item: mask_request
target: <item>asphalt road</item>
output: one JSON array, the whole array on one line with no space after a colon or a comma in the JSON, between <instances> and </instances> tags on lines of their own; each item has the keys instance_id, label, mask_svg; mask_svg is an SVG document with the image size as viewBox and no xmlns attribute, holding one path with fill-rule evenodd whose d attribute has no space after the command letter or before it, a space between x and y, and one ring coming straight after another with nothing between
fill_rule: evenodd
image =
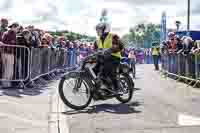
<instances>
[{"instance_id":1,"label":"asphalt road","mask_svg":"<svg viewBox=\"0 0 200 133\"><path fill-rule=\"evenodd\" d=\"M49 100L49 90L42 88L44 89L31 89L21 90L13 88L14 89L1 89L0 92L0 107L1 105L0 114L0 133L46 133L48 132L48 128Z\"/></svg>"},{"instance_id":2,"label":"asphalt road","mask_svg":"<svg viewBox=\"0 0 200 133\"><path fill-rule=\"evenodd\" d=\"M68 131L71 133L199 133L200 129L200 90L193 88L189 87L182 83L177 82L171 79L162 77L160 73L153 70L152 65L141 65L137 67L137 78L135 84L138 89L135 93L133 98L131 102L127 104L121 104L115 99L110 100L106 101L94 102L87 109L80 111L74 111L68 108L65 108L64 115L66 116L67 122Z\"/></svg>"},{"instance_id":3,"label":"asphalt road","mask_svg":"<svg viewBox=\"0 0 200 133\"><path fill-rule=\"evenodd\" d=\"M0 90L0 132L3 133L75 133L199 133L200 129L200 89L189 87L184 84L171 79L162 77L160 73L153 70L153 65L137 65L137 79L135 80L135 84L138 89L134 94L132 101L127 104L121 104L115 99L104 101L92 102L90 106L84 110L80 111L74 111L64 105L58 95L58 81L53 82L47 86L34 90Z\"/></svg>"}]
</instances>

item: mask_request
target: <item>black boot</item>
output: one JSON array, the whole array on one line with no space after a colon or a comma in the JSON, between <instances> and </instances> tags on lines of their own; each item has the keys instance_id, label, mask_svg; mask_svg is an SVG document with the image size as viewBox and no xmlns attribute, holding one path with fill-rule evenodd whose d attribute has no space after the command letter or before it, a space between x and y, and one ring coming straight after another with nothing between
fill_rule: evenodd
<instances>
[{"instance_id":1,"label":"black boot","mask_svg":"<svg viewBox=\"0 0 200 133\"><path fill-rule=\"evenodd\" d=\"M116 78L114 79L115 78L112 79L113 83L114 89L118 95L123 95L123 92L120 86L120 80L119 82Z\"/></svg>"}]
</instances>

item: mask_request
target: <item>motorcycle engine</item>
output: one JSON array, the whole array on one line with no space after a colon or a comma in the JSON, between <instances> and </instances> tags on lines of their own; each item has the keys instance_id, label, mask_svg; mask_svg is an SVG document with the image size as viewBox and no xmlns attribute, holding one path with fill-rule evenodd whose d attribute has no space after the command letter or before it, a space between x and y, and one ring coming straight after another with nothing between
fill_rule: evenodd
<instances>
[{"instance_id":1,"label":"motorcycle engine","mask_svg":"<svg viewBox=\"0 0 200 133\"><path fill-rule=\"evenodd\" d=\"M106 84L102 83L100 86L100 89L104 90L102 89L107 89L108 88Z\"/></svg>"}]
</instances>

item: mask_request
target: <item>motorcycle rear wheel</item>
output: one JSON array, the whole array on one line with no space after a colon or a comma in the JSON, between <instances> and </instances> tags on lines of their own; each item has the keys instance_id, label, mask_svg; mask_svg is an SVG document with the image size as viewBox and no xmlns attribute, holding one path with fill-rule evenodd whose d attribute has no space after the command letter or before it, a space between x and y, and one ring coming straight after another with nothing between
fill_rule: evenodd
<instances>
[{"instance_id":1,"label":"motorcycle rear wheel","mask_svg":"<svg viewBox=\"0 0 200 133\"><path fill-rule=\"evenodd\" d=\"M72 109L77 110L81 110L85 108L90 104L93 97L92 92L90 88L89 83L87 79L83 77L80 77L80 74L77 72L73 72L73 74L69 73L70 74L65 75L65 77L60 80L59 87L59 93L60 97L66 106L70 107ZM76 88L78 81L82 83L81 84L80 86L82 86L82 85L86 88L87 98L86 102L83 102L85 103L81 105L77 105L73 103L72 104L72 100L71 102L68 96L67 98L65 91L66 93L65 82L70 80L71 79L75 79L76 81L76 82L73 89L73 93L77 91L78 92L80 88L81 87L77 88Z\"/></svg>"}]
</instances>

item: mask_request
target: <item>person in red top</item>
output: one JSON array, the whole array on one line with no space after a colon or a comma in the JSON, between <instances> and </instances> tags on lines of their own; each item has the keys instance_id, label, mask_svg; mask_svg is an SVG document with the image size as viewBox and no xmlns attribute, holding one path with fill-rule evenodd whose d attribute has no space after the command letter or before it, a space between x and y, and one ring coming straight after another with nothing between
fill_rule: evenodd
<instances>
[{"instance_id":1,"label":"person in red top","mask_svg":"<svg viewBox=\"0 0 200 133\"><path fill-rule=\"evenodd\" d=\"M18 23L14 23L8 27L11 28L6 32L3 34L2 38L2 42L5 44L12 45L16 45L16 38L19 25Z\"/></svg>"},{"instance_id":2,"label":"person in red top","mask_svg":"<svg viewBox=\"0 0 200 133\"><path fill-rule=\"evenodd\" d=\"M170 41L169 52L172 53L176 52L176 34L174 32L170 32L168 35L169 41Z\"/></svg>"},{"instance_id":3,"label":"person in red top","mask_svg":"<svg viewBox=\"0 0 200 133\"><path fill-rule=\"evenodd\" d=\"M13 52L15 52L14 48L6 46L5 47L5 48L2 54L3 70L3 78L9 80L13 79L14 70L15 58L14 59L15 53ZM4 44L11 45L16 45L16 36L18 29L19 24L18 23L14 23L9 26L10 29L6 32L4 33L2 37L2 41ZM10 83L7 84L3 86L10 86Z\"/></svg>"}]
</instances>

